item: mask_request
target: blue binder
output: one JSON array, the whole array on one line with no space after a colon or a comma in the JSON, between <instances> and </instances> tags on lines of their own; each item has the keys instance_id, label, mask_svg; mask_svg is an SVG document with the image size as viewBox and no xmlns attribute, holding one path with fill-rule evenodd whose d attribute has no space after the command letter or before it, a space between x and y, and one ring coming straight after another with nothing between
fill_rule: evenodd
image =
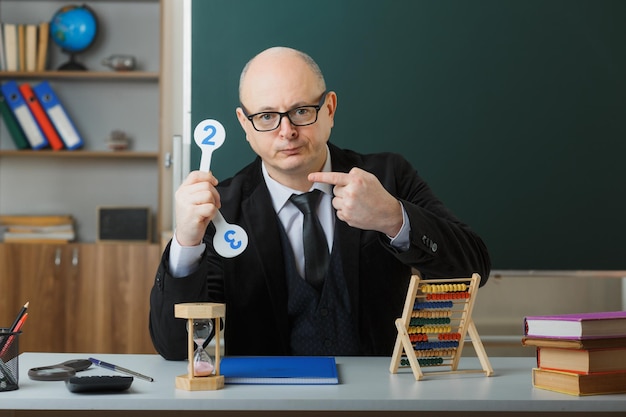
<instances>
[{"instance_id":1,"label":"blue binder","mask_svg":"<svg viewBox=\"0 0 626 417\"><path fill-rule=\"evenodd\" d=\"M48 82L44 80L32 88L34 92L49 118L56 129L68 150L72 150L80 148L84 145L84 141L73 123L69 117L64 107L59 100L54 91Z\"/></svg>"},{"instance_id":2,"label":"blue binder","mask_svg":"<svg viewBox=\"0 0 626 417\"><path fill-rule=\"evenodd\" d=\"M22 129L32 149L36 150L44 148L49 145L47 140L40 128L23 97L19 90L19 86L13 79L6 82L0 87L8 105Z\"/></svg>"}]
</instances>

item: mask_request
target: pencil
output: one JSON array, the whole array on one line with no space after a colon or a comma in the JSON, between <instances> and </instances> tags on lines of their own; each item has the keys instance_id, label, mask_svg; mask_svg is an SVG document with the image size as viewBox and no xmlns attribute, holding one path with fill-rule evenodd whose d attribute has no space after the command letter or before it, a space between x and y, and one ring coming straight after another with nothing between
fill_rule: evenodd
<instances>
[{"instance_id":1,"label":"pencil","mask_svg":"<svg viewBox=\"0 0 626 417\"><path fill-rule=\"evenodd\" d=\"M10 328L9 328L11 332L15 331L16 327L24 314L25 314L28 308L29 304L29 302L26 302L19 312L13 323Z\"/></svg>"}]
</instances>

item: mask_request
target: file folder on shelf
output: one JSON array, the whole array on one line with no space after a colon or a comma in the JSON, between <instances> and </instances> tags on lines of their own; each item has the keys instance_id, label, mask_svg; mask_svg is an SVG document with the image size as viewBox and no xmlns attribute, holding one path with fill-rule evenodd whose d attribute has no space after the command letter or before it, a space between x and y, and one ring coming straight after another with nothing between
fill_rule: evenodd
<instances>
[{"instance_id":1,"label":"file folder on shelf","mask_svg":"<svg viewBox=\"0 0 626 417\"><path fill-rule=\"evenodd\" d=\"M12 111L6 102L4 95L0 91L0 112L4 121L6 127L17 149L29 149L30 146L21 128Z\"/></svg>"},{"instance_id":2,"label":"file folder on shelf","mask_svg":"<svg viewBox=\"0 0 626 417\"><path fill-rule=\"evenodd\" d=\"M4 83L0 88L6 100L16 119L20 125L32 149L41 149L48 146L48 141L40 129L33 115L30 111L20 91L18 85L15 81L11 80Z\"/></svg>"},{"instance_id":3,"label":"file folder on shelf","mask_svg":"<svg viewBox=\"0 0 626 417\"><path fill-rule=\"evenodd\" d=\"M84 141L69 117L64 107L59 100L51 86L47 81L43 81L33 87L34 92L46 113L62 139L67 149L71 150L79 148L84 145Z\"/></svg>"},{"instance_id":4,"label":"file folder on shelf","mask_svg":"<svg viewBox=\"0 0 626 417\"><path fill-rule=\"evenodd\" d=\"M51 121L48 117L46 112L38 100L30 84L25 82L20 85L19 88L31 112L35 118L40 129L42 131L53 150L60 150L64 147L63 143Z\"/></svg>"}]
</instances>

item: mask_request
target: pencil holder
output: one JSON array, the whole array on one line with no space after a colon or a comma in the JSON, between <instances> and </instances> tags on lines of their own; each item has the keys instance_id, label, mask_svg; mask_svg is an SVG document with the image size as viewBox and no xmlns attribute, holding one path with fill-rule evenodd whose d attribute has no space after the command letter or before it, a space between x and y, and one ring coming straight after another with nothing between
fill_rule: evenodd
<instances>
[{"instance_id":1,"label":"pencil holder","mask_svg":"<svg viewBox=\"0 0 626 417\"><path fill-rule=\"evenodd\" d=\"M7 329L0 329L0 391L10 391L18 389L19 367L18 368L19 353L18 344L20 332L11 332Z\"/></svg>"}]
</instances>

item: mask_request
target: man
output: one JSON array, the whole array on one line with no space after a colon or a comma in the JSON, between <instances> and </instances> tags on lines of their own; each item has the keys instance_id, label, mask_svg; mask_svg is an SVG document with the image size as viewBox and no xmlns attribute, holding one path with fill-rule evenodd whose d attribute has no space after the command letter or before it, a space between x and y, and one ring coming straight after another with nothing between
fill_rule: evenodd
<instances>
[{"instance_id":1,"label":"man","mask_svg":"<svg viewBox=\"0 0 626 417\"><path fill-rule=\"evenodd\" d=\"M187 302L223 302L226 306L224 341L227 355L391 355L396 334L394 320L400 317L413 267L425 278L466 277L477 271L485 284L490 270L489 253L480 238L446 209L406 160L395 154L362 155L328 143L337 107L337 94L326 90L324 78L316 63L306 54L289 48L277 47L263 51L248 63L241 74L239 91L241 106L235 112L257 159L231 178L220 183L208 172L192 171L176 192L176 232L164 253L151 294L150 330L156 350L167 359L185 359L188 353L185 320L174 318L173 304ZM210 223L219 209L228 222L242 226L250 238L246 251L234 258L221 258L211 245L215 229ZM312 255L306 240L315 227L309 225L298 202L290 197L315 189L323 191L315 200L315 211L323 230L322 242L314 246L318 254Z\"/></svg>"}]
</instances>

